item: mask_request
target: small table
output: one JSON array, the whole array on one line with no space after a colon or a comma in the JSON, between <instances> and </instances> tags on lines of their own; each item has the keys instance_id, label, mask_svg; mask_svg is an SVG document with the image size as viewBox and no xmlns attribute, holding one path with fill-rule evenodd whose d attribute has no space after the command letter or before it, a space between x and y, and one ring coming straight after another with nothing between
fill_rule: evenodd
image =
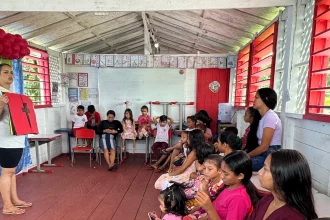
<instances>
[{"instance_id":1,"label":"small table","mask_svg":"<svg viewBox=\"0 0 330 220\"><path fill-rule=\"evenodd\" d=\"M47 150L48 162L47 164L43 164L43 166L62 167L63 167L63 164L53 164L51 163L51 159L50 142L56 139L57 138L63 136L60 134L39 134L37 135L28 135L28 140L31 141L35 142L36 154L37 170L29 170L29 172L38 173L53 173L53 171L51 170L41 170L40 166L39 151L39 144L42 144L47 143Z\"/></svg>"},{"instance_id":2,"label":"small table","mask_svg":"<svg viewBox=\"0 0 330 220\"><path fill-rule=\"evenodd\" d=\"M56 130L53 132L58 133L67 133L68 137L68 152L70 159L71 157L71 143L70 138L73 133L72 129L66 128L61 128Z\"/></svg>"}]
</instances>

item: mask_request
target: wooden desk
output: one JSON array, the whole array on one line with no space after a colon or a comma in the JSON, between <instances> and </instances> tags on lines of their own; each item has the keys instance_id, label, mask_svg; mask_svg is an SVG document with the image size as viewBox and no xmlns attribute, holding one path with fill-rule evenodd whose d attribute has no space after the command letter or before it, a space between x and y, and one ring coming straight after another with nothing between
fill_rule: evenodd
<instances>
[{"instance_id":1,"label":"wooden desk","mask_svg":"<svg viewBox=\"0 0 330 220\"><path fill-rule=\"evenodd\" d=\"M48 163L43 165L44 166L63 167L63 164L53 164L51 163L51 159L50 142L56 139L57 138L63 136L60 134L40 134L36 135L28 135L28 140L31 141L35 142L36 154L37 169L35 170L31 170L28 172L39 173L53 173L53 171L51 170L41 170L40 166L39 149L39 144L42 144L47 143L47 149Z\"/></svg>"}]
</instances>

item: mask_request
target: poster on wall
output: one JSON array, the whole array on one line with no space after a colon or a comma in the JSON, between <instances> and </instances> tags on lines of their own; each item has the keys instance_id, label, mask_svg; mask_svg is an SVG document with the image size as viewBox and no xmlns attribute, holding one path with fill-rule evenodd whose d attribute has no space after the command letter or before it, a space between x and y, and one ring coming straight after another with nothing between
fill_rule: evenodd
<instances>
[{"instance_id":1,"label":"poster on wall","mask_svg":"<svg viewBox=\"0 0 330 220\"><path fill-rule=\"evenodd\" d=\"M161 66L164 68L168 68L170 65L170 56L168 55L162 55L161 58Z\"/></svg>"},{"instance_id":2,"label":"poster on wall","mask_svg":"<svg viewBox=\"0 0 330 220\"><path fill-rule=\"evenodd\" d=\"M69 86L72 87L77 87L78 85L78 74L76 73L69 73Z\"/></svg>"},{"instance_id":3,"label":"poster on wall","mask_svg":"<svg viewBox=\"0 0 330 220\"><path fill-rule=\"evenodd\" d=\"M68 94L69 102L77 102L78 100L78 88L68 88Z\"/></svg>"},{"instance_id":4,"label":"poster on wall","mask_svg":"<svg viewBox=\"0 0 330 220\"><path fill-rule=\"evenodd\" d=\"M82 100L87 101L89 96L88 93L88 88L79 88L79 100Z\"/></svg>"},{"instance_id":5,"label":"poster on wall","mask_svg":"<svg viewBox=\"0 0 330 220\"><path fill-rule=\"evenodd\" d=\"M77 108L79 104L78 102L71 102L70 105L70 115L74 115L77 114Z\"/></svg>"},{"instance_id":6,"label":"poster on wall","mask_svg":"<svg viewBox=\"0 0 330 220\"><path fill-rule=\"evenodd\" d=\"M147 60L145 55L139 55L138 59L139 59L138 63L139 61L139 67L147 67Z\"/></svg>"},{"instance_id":7,"label":"poster on wall","mask_svg":"<svg viewBox=\"0 0 330 220\"><path fill-rule=\"evenodd\" d=\"M91 55L87 54L84 54L84 60L83 65L91 65Z\"/></svg>"},{"instance_id":8,"label":"poster on wall","mask_svg":"<svg viewBox=\"0 0 330 220\"><path fill-rule=\"evenodd\" d=\"M88 73L78 73L78 87L88 87Z\"/></svg>"},{"instance_id":9,"label":"poster on wall","mask_svg":"<svg viewBox=\"0 0 330 220\"><path fill-rule=\"evenodd\" d=\"M232 56L228 56L227 59L227 68L236 68L237 62L237 56L235 55L230 55Z\"/></svg>"},{"instance_id":10,"label":"poster on wall","mask_svg":"<svg viewBox=\"0 0 330 220\"><path fill-rule=\"evenodd\" d=\"M99 65L99 55L92 55L91 58L91 66L94 67L98 67Z\"/></svg>"},{"instance_id":11,"label":"poster on wall","mask_svg":"<svg viewBox=\"0 0 330 220\"><path fill-rule=\"evenodd\" d=\"M218 60L218 66L217 64L218 68L226 68L226 57L219 57Z\"/></svg>"},{"instance_id":12,"label":"poster on wall","mask_svg":"<svg viewBox=\"0 0 330 220\"><path fill-rule=\"evenodd\" d=\"M114 58L114 67L122 67L122 58L123 60L122 55L115 55Z\"/></svg>"},{"instance_id":13,"label":"poster on wall","mask_svg":"<svg viewBox=\"0 0 330 220\"><path fill-rule=\"evenodd\" d=\"M218 58L216 57L209 57L209 67L212 68L217 68L218 66Z\"/></svg>"},{"instance_id":14,"label":"poster on wall","mask_svg":"<svg viewBox=\"0 0 330 220\"><path fill-rule=\"evenodd\" d=\"M190 56L188 57L187 58L187 68L194 68L194 63L195 57Z\"/></svg>"},{"instance_id":15,"label":"poster on wall","mask_svg":"<svg viewBox=\"0 0 330 220\"><path fill-rule=\"evenodd\" d=\"M199 69L197 68L202 68L202 57L198 56L199 57L195 57L194 68Z\"/></svg>"},{"instance_id":16,"label":"poster on wall","mask_svg":"<svg viewBox=\"0 0 330 220\"><path fill-rule=\"evenodd\" d=\"M130 62L130 55L123 55L122 58L122 67L128 68L131 67Z\"/></svg>"},{"instance_id":17,"label":"poster on wall","mask_svg":"<svg viewBox=\"0 0 330 220\"><path fill-rule=\"evenodd\" d=\"M202 68L208 68L209 66L208 67L209 61L209 57L202 57Z\"/></svg>"},{"instance_id":18,"label":"poster on wall","mask_svg":"<svg viewBox=\"0 0 330 220\"><path fill-rule=\"evenodd\" d=\"M98 98L98 88L89 88L88 94L89 98Z\"/></svg>"},{"instance_id":19,"label":"poster on wall","mask_svg":"<svg viewBox=\"0 0 330 220\"><path fill-rule=\"evenodd\" d=\"M131 55L131 67L136 68L134 67L139 67L139 56L137 55Z\"/></svg>"},{"instance_id":20,"label":"poster on wall","mask_svg":"<svg viewBox=\"0 0 330 220\"><path fill-rule=\"evenodd\" d=\"M113 67L114 65L114 56L112 55L106 55L106 66L109 67Z\"/></svg>"},{"instance_id":21,"label":"poster on wall","mask_svg":"<svg viewBox=\"0 0 330 220\"><path fill-rule=\"evenodd\" d=\"M83 54L75 54L75 65L82 65L83 64L84 56Z\"/></svg>"},{"instance_id":22,"label":"poster on wall","mask_svg":"<svg viewBox=\"0 0 330 220\"><path fill-rule=\"evenodd\" d=\"M180 57L178 57L178 68L182 69L183 67L183 69L186 68L186 57L182 56Z\"/></svg>"},{"instance_id":23,"label":"poster on wall","mask_svg":"<svg viewBox=\"0 0 330 220\"><path fill-rule=\"evenodd\" d=\"M153 63L154 67L159 68L157 67L161 67L161 56L160 55L156 55L155 54Z\"/></svg>"},{"instance_id":24,"label":"poster on wall","mask_svg":"<svg viewBox=\"0 0 330 220\"><path fill-rule=\"evenodd\" d=\"M73 64L73 54L67 54L66 57L66 64L71 65Z\"/></svg>"},{"instance_id":25,"label":"poster on wall","mask_svg":"<svg viewBox=\"0 0 330 220\"><path fill-rule=\"evenodd\" d=\"M61 76L61 85L65 87L69 86L69 74L67 73L62 73Z\"/></svg>"},{"instance_id":26,"label":"poster on wall","mask_svg":"<svg viewBox=\"0 0 330 220\"><path fill-rule=\"evenodd\" d=\"M106 56L104 55L100 55L100 67L105 67L106 65Z\"/></svg>"},{"instance_id":27,"label":"poster on wall","mask_svg":"<svg viewBox=\"0 0 330 220\"><path fill-rule=\"evenodd\" d=\"M178 57L172 56L170 58L170 68L177 68L178 66Z\"/></svg>"},{"instance_id":28,"label":"poster on wall","mask_svg":"<svg viewBox=\"0 0 330 220\"><path fill-rule=\"evenodd\" d=\"M89 101L81 101L80 103L83 107L84 105L85 110L87 110L89 105L91 105L91 102Z\"/></svg>"},{"instance_id":29,"label":"poster on wall","mask_svg":"<svg viewBox=\"0 0 330 220\"><path fill-rule=\"evenodd\" d=\"M153 67L154 65L153 59L153 55L146 55L146 63L147 67Z\"/></svg>"}]
</instances>

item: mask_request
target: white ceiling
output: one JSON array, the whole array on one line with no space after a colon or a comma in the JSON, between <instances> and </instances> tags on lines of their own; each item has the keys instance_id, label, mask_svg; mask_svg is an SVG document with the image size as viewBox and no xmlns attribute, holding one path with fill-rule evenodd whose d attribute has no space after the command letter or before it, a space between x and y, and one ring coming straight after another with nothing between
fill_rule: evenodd
<instances>
[{"instance_id":1,"label":"white ceiling","mask_svg":"<svg viewBox=\"0 0 330 220\"><path fill-rule=\"evenodd\" d=\"M267 8L249 8L172 11L145 12L145 21L143 21L144 12L106 12L99 16L94 12L0 12L0 27L9 33L20 34L24 38L33 43L50 49L62 52L83 53L143 53L146 33L150 35L151 43L156 40L163 46L182 53L192 54L197 52L209 54L220 53L233 53L248 42L277 16L281 7L269 7ZM204 2L221 2L209 0Z\"/></svg>"}]
</instances>

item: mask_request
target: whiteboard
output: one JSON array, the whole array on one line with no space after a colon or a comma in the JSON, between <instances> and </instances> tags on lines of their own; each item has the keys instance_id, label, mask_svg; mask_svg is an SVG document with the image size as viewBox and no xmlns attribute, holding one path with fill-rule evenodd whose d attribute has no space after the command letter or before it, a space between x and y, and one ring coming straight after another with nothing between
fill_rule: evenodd
<instances>
[{"instance_id":1,"label":"whiteboard","mask_svg":"<svg viewBox=\"0 0 330 220\"><path fill-rule=\"evenodd\" d=\"M137 69L127 68L100 68L98 76L99 88L99 110L102 118L105 118L107 111L111 109L116 112L116 119L121 121L123 117L126 107L125 102L129 101L128 107L132 109L134 118L136 121L140 113L140 108L144 105L150 106L149 101L171 102L174 101L196 101L194 100L185 100L187 96L185 92L190 91L195 92L195 88L191 88L192 80L191 78L195 79L196 70L187 70L184 75L179 74L179 69L142 68ZM176 122L179 120L179 105L174 105L169 107L168 116L173 118ZM149 108L149 114L152 116L158 116L163 114L163 107L159 105L152 105L151 112ZM194 112L194 106L188 107L187 108L189 112Z\"/></svg>"}]
</instances>

